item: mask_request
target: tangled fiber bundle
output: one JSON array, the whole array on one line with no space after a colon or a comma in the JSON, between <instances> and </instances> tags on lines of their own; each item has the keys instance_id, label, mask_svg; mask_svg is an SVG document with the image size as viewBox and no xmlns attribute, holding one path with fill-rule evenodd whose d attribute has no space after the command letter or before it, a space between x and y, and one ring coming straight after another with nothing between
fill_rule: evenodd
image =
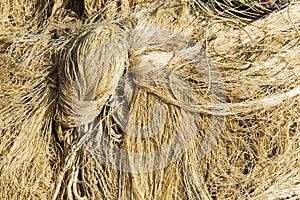
<instances>
[{"instance_id":1,"label":"tangled fiber bundle","mask_svg":"<svg viewBox=\"0 0 300 200\"><path fill-rule=\"evenodd\" d=\"M280 10L288 5L290 1L288 0L222 0L218 1L212 0L207 0L203 1L193 1L190 5L193 10L197 11L201 10L205 13L212 16L217 16L220 18L237 18L241 21L245 21L249 23L250 22L260 18L276 10Z\"/></svg>"},{"instance_id":2,"label":"tangled fiber bundle","mask_svg":"<svg viewBox=\"0 0 300 200\"><path fill-rule=\"evenodd\" d=\"M187 2L167 1L162 2L144 1L98 1L90 0L72 1L64 0L32 1L2 0L0 4L0 82L0 126L0 199L279 199L300 197L299 135L300 53L299 37L300 17L298 3L293 2L286 8L257 20L241 18L219 15L213 16L196 1Z\"/></svg>"}]
</instances>

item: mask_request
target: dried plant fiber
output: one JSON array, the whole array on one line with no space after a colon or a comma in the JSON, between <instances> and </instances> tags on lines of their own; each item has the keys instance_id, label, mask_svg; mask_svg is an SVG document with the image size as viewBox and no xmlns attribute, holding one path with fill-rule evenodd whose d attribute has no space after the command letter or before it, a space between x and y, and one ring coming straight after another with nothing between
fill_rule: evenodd
<instances>
[{"instance_id":1,"label":"dried plant fiber","mask_svg":"<svg viewBox=\"0 0 300 200\"><path fill-rule=\"evenodd\" d=\"M96 0L1 0L0 8L0 199L6 200L17 199L200 199L208 200L222 199L300 199L300 193L300 114L300 11L300 3L292 2L285 8L259 18L248 15L234 17L212 7L204 7L200 1L172 1L112 0L108 1Z\"/></svg>"}]
</instances>

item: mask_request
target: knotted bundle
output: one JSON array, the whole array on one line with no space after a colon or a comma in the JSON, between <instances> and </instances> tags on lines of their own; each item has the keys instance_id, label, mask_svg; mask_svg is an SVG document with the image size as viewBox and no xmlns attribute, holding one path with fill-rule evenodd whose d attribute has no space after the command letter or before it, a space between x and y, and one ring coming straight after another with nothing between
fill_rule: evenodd
<instances>
[{"instance_id":1,"label":"knotted bundle","mask_svg":"<svg viewBox=\"0 0 300 200\"><path fill-rule=\"evenodd\" d=\"M217 69L211 66L203 48L197 42L174 30L161 28L152 23L147 22L147 19L126 18L121 20L100 23L93 29L82 33L66 43L57 62L59 78L56 121L56 131L65 148L69 148L65 169L77 162L82 162L82 155L78 155L79 150L90 154L101 164L112 169L126 173L152 173L158 170L163 170L184 154L187 149L195 139L204 140L205 132L212 132L206 139L207 144L203 146L202 153L211 150L209 141L217 135L216 131L220 125L215 122L210 122L211 116L200 115L200 106L215 101L221 101L224 96L221 91L223 86ZM157 187L161 187L163 180L170 175L162 173L152 181L157 183ZM165 189L155 194L137 192L138 197L143 198L149 195L161 196ZM72 172L77 174L85 170L83 165L77 170ZM199 121L206 118L206 127L203 123L201 131ZM161 198L170 198L175 194L171 190L169 195ZM205 130L209 125L216 126L213 130ZM73 182L73 188L79 188L74 180L69 180ZM214 77L214 81L210 82L209 77ZM86 195L83 190L80 195ZM71 199L72 192L68 191ZM104 176L103 179L112 178ZM178 185L179 189L184 185Z\"/></svg>"}]
</instances>

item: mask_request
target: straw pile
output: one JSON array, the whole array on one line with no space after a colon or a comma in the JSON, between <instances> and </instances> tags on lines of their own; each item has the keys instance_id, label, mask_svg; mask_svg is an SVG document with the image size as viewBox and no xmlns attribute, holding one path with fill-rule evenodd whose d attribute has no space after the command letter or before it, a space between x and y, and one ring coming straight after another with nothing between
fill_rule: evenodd
<instances>
[{"instance_id":1,"label":"straw pile","mask_svg":"<svg viewBox=\"0 0 300 200\"><path fill-rule=\"evenodd\" d=\"M258 19L251 17L232 17L209 7L196 6L200 1L179 2L127 1L62 0L32 1L2 0L0 4L0 100L0 199L285 199L296 199L300 197L299 102L300 86L299 33L300 21L300 3L293 2L286 8Z\"/></svg>"}]
</instances>

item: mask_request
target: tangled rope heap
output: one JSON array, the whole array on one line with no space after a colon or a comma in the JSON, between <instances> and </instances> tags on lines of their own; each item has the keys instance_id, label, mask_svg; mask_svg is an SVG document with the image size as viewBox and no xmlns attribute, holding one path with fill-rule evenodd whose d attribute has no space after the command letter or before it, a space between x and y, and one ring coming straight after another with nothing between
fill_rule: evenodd
<instances>
[{"instance_id":1,"label":"tangled rope heap","mask_svg":"<svg viewBox=\"0 0 300 200\"><path fill-rule=\"evenodd\" d=\"M201 10L188 4L170 1L165 4L122 1L73 1L62 0L41 2L37 1L6 1L0 2L0 11L4 13L0 23L0 102L0 199L191 199L271 199L288 197L295 198L300 194L299 183L299 63L299 4L294 4L282 11L248 24L241 20L208 16Z\"/></svg>"}]
</instances>

